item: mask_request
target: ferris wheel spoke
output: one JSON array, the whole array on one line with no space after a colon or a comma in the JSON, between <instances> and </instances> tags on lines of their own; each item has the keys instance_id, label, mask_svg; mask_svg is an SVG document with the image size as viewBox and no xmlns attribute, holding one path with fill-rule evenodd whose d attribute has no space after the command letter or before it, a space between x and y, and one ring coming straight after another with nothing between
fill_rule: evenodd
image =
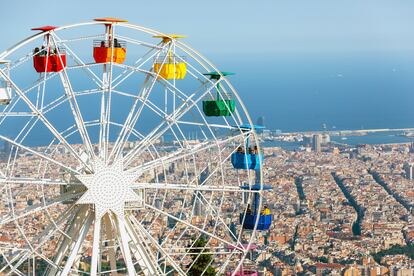
<instances>
[{"instance_id":1,"label":"ferris wheel spoke","mask_svg":"<svg viewBox=\"0 0 414 276\"><path fill-rule=\"evenodd\" d=\"M61 275L69 275L74 264L76 258L80 250L81 246L85 239L93 220L93 216L90 214L86 220L86 221L82 226L80 231L76 236L75 242L66 261L66 263L62 271Z\"/></svg>"},{"instance_id":2,"label":"ferris wheel spoke","mask_svg":"<svg viewBox=\"0 0 414 276\"><path fill-rule=\"evenodd\" d=\"M103 123L100 130L103 136L102 141L103 157L106 162L108 160L109 150L110 131L111 109L112 105L113 73L114 62L115 32L115 26L111 25L110 30L108 34L110 36L111 42L110 46L111 48L111 53L109 65L109 70L106 69L108 64L104 64L104 70L102 80L103 78L103 97L107 89L107 95L105 105L107 106L102 106L101 111L104 111L104 114L102 115Z\"/></svg>"},{"instance_id":3,"label":"ferris wheel spoke","mask_svg":"<svg viewBox=\"0 0 414 276\"><path fill-rule=\"evenodd\" d=\"M21 99L22 99L31 110L32 112L36 113L38 117L55 137L71 152L73 156L77 158L79 162L83 164L86 168L89 168L89 165L84 162L75 150L67 141L53 126L50 122L44 115L41 111L36 108L33 104L27 97L27 96L23 94L19 87L5 74L0 69L0 75L9 82Z\"/></svg>"},{"instance_id":4,"label":"ferris wheel spoke","mask_svg":"<svg viewBox=\"0 0 414 276\"><path fill-rule=\"evenodd\" d=\"M222 224L229 235L230 236L237 241L238 241L238 239L236 235L232 233L231 229L230 228L224 220L220 214L220 210L221 206L218 208L214 206L207 200L203 194L203 193L198 192L200 193L196 193L196 198L208 209L210 213L216 220L216 222L218 221ZM238 246L242 246L243 245L239 242Z\"/></svg>"},{"instance_id":5,"label":"ferris wheel spoke","mask_svg":"<svg viewBox=\"0 0 414 276\"><path fill-rule=\"evenodd\" d=\"M15 184L36 185L65 185L82 185L81 183L75 182L68 183L68 182L61 181L57 181L50 179L34 178L14 177L9 177L1 178L0 176L0 183L9 184Z\"/></svg>"},{"instance_id":6,"label":"ferris wheel spoke","mask_svg":"<svg viewBox=\"0 0 414 276\"><path fill-rule=\"evenodd\" d=\"M172 190L189 190L197 192L218 192L241 193L259 193L259 191L253 190L243 190L237 186L209 185L205 185L201 183L197 185L185 183L157 183L145 182L143 183L134 183L131 187L134 189L141 189ZM193 181L196 182L196 177Z\"/></svg>"},{"instance_id":7,"label":"ferris wheel spoke","mask_svg":"<svg viewBox=\"0 0 414 276\"><path fill-rule=\"evenodd\" d=\"M101 222L102 218L100 216L96 215L95 214L95 218L93 232L92 255L91 262L91 267L90 274L91 276L95 276L97 275L98 267L98 257L100 256L101 244ZM101 261L100 259L99 262Z\"/></svg>"},{"instance_id":8,"label":"ferris wheel spoke","mask_svg":"<svg viewBox=\"0 0 414 276\"><path fill-rule=\"evenodd\" d=\"M178 123L176 124L183 125L198 126L202 127L203 126L207 126L213 129L220 129L233 130L238 129L234 126L232 126L228 124L209 124L197 122L185 121L180 120L176 122Z\"/></svg>"},{"instance_id":9,"label":"ferris wheel spoke","mask_svg":"<svg viewBox=\"0 0 414 276\"><path fill-rule=\"evenodd\" d=\"M57 246L57 249L55 254L54 259L55 266L53 266L47 271L46 275L56 275L70 248L76 245L77 239L76 239L79 235L83 226L88 223L90 223L86 221L92 216L88 212L88 206L84 205L78 207L74 212L72 217L66 228L62 234L60 241Z\"/></svg>"},{"instance_id":10,"label":"ferris wheel spoke","mask_svg":"<svg viewBox=\"0 0 414 276\"><path fill-rule=\"evenodd\" d=\"M143 103L152 111L162 119L170 117L168 113L167 113L150 100L148 98L145 103L142 98L138 97L135 97L131 95L126 95L128 96L136 98ZM229 125L225 126L216 124L212 125L207 124L207 122L202 123L194 122L182 121L178 120L173 124L178 128L182 125L186 125L199 126L199 127L203 126L221 128L230 129L234 129L234 127L230 127ZM177 96L178 99L185 101L183 97ZM117 91L118 94L124 94L122 93ZM201 131L203 133L202 128ZM207 138L206 135L205 138Z\"/></svg>"},{"instance_id":11,"label":"ferris wheel spoke","mask_svg":"<svg viewBox=\"0 0 414 276\"><path fill-rule=\"evenodd\" d=\"M126 219L125 222L126 231L131 239L132 241L132 246L136 248L133 250L133 254L139 265L144 275L161 275L162 271L157 262L156 257L152 254L152 250L148 247L148 243L145 236L133 225L129 219Z\"/></svg>"},{"instance_id":12,"label":"ferris wheel spoke","mask_svg":"<svg viewBox=\"0 0 414 276\"><path fill-rule=\"evenodd\" d=\"M17 220L25 217L34 213L42 211L54 206L64 201L72 199L83 194L83 192L79 192L77 193L66 193L56 197L43 203L39 203L28 207L23 210L24 211L19 212L20 214L7 217L0 220L0 225L3 225Z\"/></svg>"},{"instance_id":13,"label":"ferris wheel spoke","mask_svg":"<svg viewBox=\"0 0 414 276\"><path fill-rule=\"evenodd\" d=\"M113 155L118 156L117 152L122 151L124 143L125 143L127 134L130 133L133 128L134 124L136 123L135 118L139 116L139 114L142 110L142 108L137 110L136 109L138 104L139 98L143 97L148 98L150 91L147 90L147 86L149 81L149 77L148 75L145 79L141 89L140 96L135 99L127 118L122 126L121 130L115 142L111 154L110 152L109 160ZM144 105L143 103L142 106Z\"/></svg>"},{"instance_id":14,"label":"ferris wheel spoke","mask_svg":"<svg viewBox=\"0 0 414 276\"><path fill-rule=\"evenodd\" d=\"M161 48L157 50L159 51L154 51L154 49L151 49L147 52L144 55L134 62L134 66L132 66L136 69L134 70L130 70L126 68L125 67L123 72L114 79L114 83L113 88L114 89L124 82L125 81L136 72L135 70L141 70L142 66L144 65L149 61L160 54L160 52L165 48L163 47L159 47Z\"/></svg>"},{"instance_id":15,"label":"ferris wheel spoke","mask_svg":"<svg viewBox=\"0 0 414 276\"><path fill-rule=\"evenodd\" d=\"M80 135L87 152L89 156L94 157L95 155L93 147L88 133L86 129L84 121L77 102L76 97L71 85L65 69L60 73L61 82L64 88L65 92L67 98L76 124Z\"/></svg>"},{"instance_id":16,"label":"ferris wheel spoke","mask_svg":"<svg viewBox=\"0 0 414 276\"><path fill-rule=\"evenodd\" d=\"M204 230L193 224L168 213L153 206L145 203L145 207L163 215L170 218L191 228L199 232L217 240L229 246L240 249L240 247L239 246L232 243L209 232Z\"/></svg>"},{"instance_id":17,"label":"ferris wheel spoke","mask_svg":"<svg viewBox=\"0 0 414 276\"><path fill-rule=\"evenodd\" d=\"M115 243L114 238L114 232L111 230L115 227L113 227L113 220L111 220L111 218L109 214L105 214L103 218L102 218L107 240L109 241L109 245L108 254L110 265L111 273L113 276L117 276L116 253Z\"/></svg>"},{"instance_id":18,"label":"ferris wheel spoke","mask_svg":"<svg viewBox=\"0 0 414 276\"><path fill-rule=\"evenodd\" d=\"M137 122L143 110L146 105L146 102L150 95L158 78L160 77L160 71L153 76L148 88L147 86L149 79L149 75L147 75L141 90L140 96L143 100L142 103L136 111L135 110L138 102L138 98L134 100L134 104L131 110L125 123L126 126L128 122L128 128L122 128L121 133L118 137L121 137L114 147L115 151L112 151L111 156L113 152L116 158L121 154L124 147L125 142L129 139L131 132L129 129L133 129L133 127ZM167 55L163 60L162 64L166 63ZM133 111L135 114L132 115ZM170 46L169 50L172 48Z\"/></svg>"},{"instance_id":19,"label":"ferris wheel spoke","mask_svg":"<svg viewBox=\"0 0 414 276\"><path fill-rule=\"evenodd\" d=\"M189 96L185 102L167 118L166 118L143 140L128 153L125 157L125 164L128 165L132 160L134 156L139 156L143 149L145 150L147 147L169 130L174 123L182 117L201 100L207 91L201 95L197 100L192 100L193 95Z\"/></svg>"},{"instance_id":20,"label":"ferris wheel spoke","mask_svg":"<svg viewBox=\"0 0 414 276\"><path fill-rule=\"evenodd\" d=\"M69 102L72 113L80 135L87 152L90 157L94 158L95 154L88 132L87 132L83 118L79 108L79 106L70 81L67 73L67 69L64 67L62 71L59 74L61 82L65 92L65 94ZM62 64L63 63L59 47L54 37L52 35L52 40L58 55Z\"/></svg>"},{"instance_id":21,"label":"ferris wheel spoke","mask_svg":"<svg viewBox=\"0 0 414 276\"><path fill-rule=\"evenodd\" d=\"M1 255L6 262L7 263L5 267L6 268L8 267L12 270L6 275L10 275L11 273L15 273L16 275L20 275L24 276L24 275L19 269L18 271L18 267L14 265L8 260L7 255L6 257L2 251L1 254Z\"/></svg>"},{"instance_id":22,"label":"ferris wheel spoke","mask_svg":"<svg viewBox=\"0 0 414 276\"><path fill-rule=\"evenodd\" d=\"M198 154L213 148L219 148L220 146L224 146L229 143L233 141L237 140L244 136L244 134L239 134L228 138L217 141L199 143L199 144L190 148L183 148L174 152L173 153L148 162L142 165L128 169L129 172L134 172L141 173L152 169L159 166L164 166L168 164L184 158Z\"/></svg>"},{"instance_id":23,"label":"ferris wheel spoke","mask_svg":"<svg viewBox=\"0 0 414 276\"><path fill-rule=\"evenodd\" d=\"M51 73L48 75L44 75L41 79L41 80L36 81L33 85L23 90L22 88L22 93L26 95L27 94L36 88L38 88L45 85L47 82L57 77L58 75L58 73Z\"/></svg>"},{"instance_id":24,"label":"ferris wheel spoke","mask_svg":"<svg viewBox=\"0 0 414 276\"><path fill-rule=\"evenodd\" d=\"M68 218L72 213L71 212L73 208L69 208L62 214L56 222L48 225L45 230L43 230L41 234L38 237L38 244L34 250L35 251L42 247L46 242L50 241L50 239L56 232L61 231L59 228ZM18 267L31 257L32 256L33 252L29 246L26 246L22 251L13 258L10 262L13 263L17 260L16 267ZM2 267L4 268L0 268L0 273L1 273L8 267Z\"/></svg>"},{"instance_id":25,"label":"ferris wheel spoke","mask_svg":"<svg viewBox=\"0 0 414 276\"><path fill-rule=\"evenodd\" d=\"M136 218L130 214L129 219L131 223L137 230L141 232L142 235L146 237L157 250L160 253L166 258L171 266L181 275L186 275L186 274L170 255L170 254L165 251L162 247L153 237L150 233L148 233L136 219ZM162 271L161 267L160 270Z\"/></svg>"},{"instance_id":26,"label":"ferris wheel spoke","mask_svg":"<svg viewBox=\"0 0 414 276\"><path fill-rule=\"evenodd\" d=\"M133 263L130 249L129 244L130 237L128 236L126 228L126 223L124 218L117 217L116 224L118 232L120 236L121 249L122 255L123 253L124 260L127 266L128 275L133 276L135 275L135 269Z\"/></svg>"},{"instance_id":27,"label":"ferris wheel spoke","mask_svg":"<svg viewBox=\"0 0 414 276\"><path fill-rule=\"evenodd\" d=\"M55 160L48 156L34 150L30 148L12 140L4 136L0 135L0 140L6 141L7 142L15 146L31 153L43 159L51 162L57 165L66 170L75 174L79 174L77 173L79 172L67 166L60 162Z\"/></svg>"},{"instance_id":28,"label":"ferris wheel spoke","mask_svg":"<svg viewBox=\"0 0 414 276\"><path fill-rule=\"evenodd\" d=\"M64 41L54 32L53 31L53 36L55 40L56 41L60 44L63 45L66 50L74 60L83 70L85 72L89 75L94 83L99 87L102 85L102 81L86 64L68 45L65 41Z\"/></svg>"}]
</instances>

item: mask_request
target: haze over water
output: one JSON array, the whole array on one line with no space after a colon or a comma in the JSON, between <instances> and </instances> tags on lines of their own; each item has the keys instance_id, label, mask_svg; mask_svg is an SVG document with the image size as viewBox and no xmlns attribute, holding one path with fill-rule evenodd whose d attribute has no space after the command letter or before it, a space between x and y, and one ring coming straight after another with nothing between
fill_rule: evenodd
<instances>
[{"instance_id":1,"label":"haze over water","mask_svg":"<svg viewBox=\"0 0 414 276\"><path fill-rule=\"evenodd\" d=\"M321 130L324 122L330 130L334 126L339 129L403 128L414 127L414 55L410 53L394 53L360 52L356 53L297 54L293 53L276 55L272 57L267 56L245 57L245 61L235 60L229 56L225 61L225 70L236 71L237 75L231 79L247 107L254 122L258 116L264 116L267 128L289 131ZM227 67L236 64L235 69Z\"/></svg>"}]
</instances>

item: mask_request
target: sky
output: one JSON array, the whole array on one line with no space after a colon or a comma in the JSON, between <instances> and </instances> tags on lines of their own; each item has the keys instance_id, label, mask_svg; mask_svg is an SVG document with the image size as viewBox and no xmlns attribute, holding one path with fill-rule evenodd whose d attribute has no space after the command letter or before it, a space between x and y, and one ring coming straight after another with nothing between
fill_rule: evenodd
<instances>
[{"instance_id":1,"label":"sky","mask_svg":"<svg viewBox=\"0 0 414 276\"><path fill-rule=\"evenodd\" d=\"M344 129L371 128L414 127L414 110L411 104L414 100L414 33L414 0L263 0L259 1L235 0L211 0L207 1L185 0L166 0L150 1L132 0L102 1L90 0L63 0L46 3L18 0L0 0L0 7L2 11L2 26L0 30L0 52L33 33L29 28L47 25L63 25L91 20L100 17L116 17L128 20L132 23L168 33L184 34L188 37L183 41L205 56L223 71L237 72L230 79L246 105L252 118L266 116L269 128L280 128L288 131L319 129L324 123Z\"/></svg>"},{"instance_id":2,"label":"sky","mask_svg":"<svg viewBox=\"0 0 414 276\"><path fill-rule=\"evenodd\" d=\"M181 0L174 1L168 0L149 1L133 0L116 1L76 0L39 3L31 1L15 0L1 0L2 21L0 49L4 49L19 40L31 34L30 28L45 25L60 25L86 21L98 17L116 17L126 19L133 23L156 29L168 33L180 33L188 35L187 42L202 53L213 54L274 54L278 52L319 52L366 51L395 51L412 49L414 41L412 30L414 19L412 15L414 2L409 0L267 0L256 1L238 0L211 0L207 1Z\"/></svg>"}]
</instances>

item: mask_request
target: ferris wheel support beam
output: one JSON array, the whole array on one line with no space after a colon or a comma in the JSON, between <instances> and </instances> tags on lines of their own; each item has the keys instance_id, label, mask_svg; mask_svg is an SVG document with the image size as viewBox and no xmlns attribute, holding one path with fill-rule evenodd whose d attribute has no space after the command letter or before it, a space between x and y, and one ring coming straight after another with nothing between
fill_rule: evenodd
<instances>
[{"instance_id":1,"label":"ferris wheel support beam","mask_svg":"<svg viewBox=\"0 0 414 276\"><path fill-rule=\"evenodd\" d=\"M70 254L63 269L61 274L59 275L65 276L69 274L75 262L75 260L78 254L82 244L83 243L85 239L89 229L93 221L93 217L90 213L85 223L82 226L79 233L76 238L76 241L71 249Z\"/></svg>"},{"instance_id":2,"label":"ferris wheel support beam","mask_svg":"<svg viewBox=\"0 0 414 276\"><path fill-rule=\"evenodd\" d=\"M42 121L49 130L78 160L80 162L88 168L89 168L89 165L84 162L74 149L66 140L53 126L40 110L37 109L33 104L14 82L2 71L0 69L0 75L9 82L12 87L13 87L15 91L19 96L33 112L37 114L38 118Z\"/></svg>"},{"instance_id":3,"label":"ferris wheel support beam","mask_svg":"<svg viewBox=\"0 0 414 276\"><path fill-rule=\"evenodd\" d=\"M113 276L117 276L118 275L117 271L116 258L116 252L114 238L113 232L112 230L113 228L109 214L106 214L103 218L103 222L106 235L106 237L109 241L109 247L108 253L111 271L111 275Z\"/></svg>"},{"instance_id":4,"label":"ferris wheel support beam","mask_svg":"<svg viewBox=\"0 0 414 276\"><path fill-rule=\"evenodd\" d=\"M70 223L68 229L65 229L65 235L62 235L57 251L54 257L54 261L56 266L49 269L45 275L51 276L57 274L59 270L59 267L65 256L67 251L71 248L75 248L76 241L77 241L76 237L80 234L81 230L85 223L87 223L88 217L88 206L81 206L77 211L73 217ZM66 274L61 274L64 275Z\"/></svg>"},{"instance_id":5,"label":"ferris wheel support beam","mask_svg":"<svg viewBox=\"0 0 414 276\"><path fill-rule=\"evenodd\" d=\"M107 26L108 30L109 39L111 39L111 55L109 65L109 69L106 76L106 87L108 91L108 95L106 105L105 114L104 143L105 143L104 148L104 159L107 163L108 161L109 150L110 130L111 111L112 97L112 93L113 71L114 63L113 59L114 55L114 50L115 44L114 46L115 32L115 25ZM104 64L104 70L106 73L107 64Z\"/></svg>"},{"instance_id":6,"label":"ferris wheel support beam","mask_svg":"<svg viewBox=\"0 0 414 276\"><path fill-rule=\"evenodd\" d=\"M91 276L95 276L97 275L98 267L98 261L101 262L101 260L98 260L98 256L100 256L101 242L101 222L102 218L96 214L95 213L95 217L93 235L92 253L91 266L90 274Z\"/></svg>"},{"instance_id":7,"label":"ferris wheel support beam","mask_svg":"<svg viewBox=\"0 0 414 276\"><path fill-rule=\"evenodd\" d=\"M145 248L145 241L140 236L134 229L130 222L126 218L124 221L125 225L125 229L136 250L133 250L133 254L141 269L144 275L152 276L153 275L160 275L161 271L158 266L155 257L150 255L149 251Z\"/></svg>"},{"instance_id":8,"label":"ferris wheel support beam","mask_svg":"<svg viewBox=\"0 0 414 276\"><path fill-rule=\"evenodd\" d=\"M65 69L59 74L69 103L75 120L75 122L79 131L79 134L85 146L89 156L93 158L95 157L94 151L89 135L87 131L77 102L76 97L74 93L70 83L66 72Z\"/></svg>"},{"instance_id":9,"label":"ferris wheel support beam","mask_svg":"<svg viewBox=\"0 0 414 276\"><path fill-rule=\"evenodd\" d=\"M131 224L135 226L135 230L136 229L142 233L143 236L144 234L151 243L152 243L154 247L156 247L159 252L168 260L170 265L181 275L186 275L185 273L174 260L158 243L151 235L152 234L148 233L136 219L133 215L130 215L129 217Z\"/></svg>"},{"instance_id":10,"label":"ferris wheel support beam","mask_svg":"<svg viewBox=\"0 0 414 276\"><path fill-rule=\"evenodd\" d=\"M116 224L119 235L120 233L121 244L121 248L122 254L124 257L125 262L127 266L128 274L130 276L134 276L135 274L135 269L132 260L131 252L129 246L129 242L130 238L129 238L126 230L126 226L125 219L123 218L118 218L120 217L116 218Z\"/></svg>"},{"instance_id":11,"label":"ferris wheel support beam","mask_svg":"<svg viewBox=\"0 0 414 276\"><path fill-rule=\"evenodd\" d=\"M1 252L1 255L6 262L8 264L4 267L8 267L12 270L6 275L10 275L10 273L13 273L11 272L18 274L16 275L20 275L24 276L24 275L20 270L19 272L18 267L13 265L4 254L5 253Z\"/></svg>"}]
</instances>

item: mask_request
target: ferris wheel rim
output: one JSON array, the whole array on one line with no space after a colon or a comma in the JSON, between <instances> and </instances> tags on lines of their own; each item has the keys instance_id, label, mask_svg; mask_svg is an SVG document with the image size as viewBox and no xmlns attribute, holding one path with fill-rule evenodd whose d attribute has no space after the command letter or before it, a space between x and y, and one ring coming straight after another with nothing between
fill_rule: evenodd
<instances>
[{"instance_id":1,"label":"ferris wheel rim","mask_svg":"<svg viewBox=\"0 0 414 276\"><path fill-rule=\"evenodd\" d=\"M36 34L22 41L11 48L0 54L0 59L6 58L19 48L35 40L44 36L46 32L44 33ZM228 80L225 78L222 80L229 86L236 98L242 109L243 113L247 118L248 122L252 127L252 133L255 134L254 126L250 117L249 113L244 105L242 100L234 88ZM214 68L218 72L220 72L214 65L203 56L199 53L194 50L184 43L178 42L177 44L182 47L181 49L185 52L193 55L205 62L212 68ZM131 28L137 27L139 31L143 31L150 34L163 34L163 33L150 29L141 26L124 23L113 23L116 25ZM90 25L95 25L104 24L101 22L86 22L76 24L68 25L56 28L53 32L67 29ZM256 226L251 232L251 238L248 244L252 243L254 237L256 232ZM256 135L252 135L255 140L256 144L260 147ZM263 185L263 181L261 179L259 184ZM260 176L262 179L262 172L260 169ZM261 206L261 202L262 198L260 196L260 202L259 206ZM240 130L240 125L235 127ZM46 33L50 33L53 31L50 31ZM197 61L200 65L201 63ZM238 267L239 268L241 262Z\"/></svg>"}]
</instances>

